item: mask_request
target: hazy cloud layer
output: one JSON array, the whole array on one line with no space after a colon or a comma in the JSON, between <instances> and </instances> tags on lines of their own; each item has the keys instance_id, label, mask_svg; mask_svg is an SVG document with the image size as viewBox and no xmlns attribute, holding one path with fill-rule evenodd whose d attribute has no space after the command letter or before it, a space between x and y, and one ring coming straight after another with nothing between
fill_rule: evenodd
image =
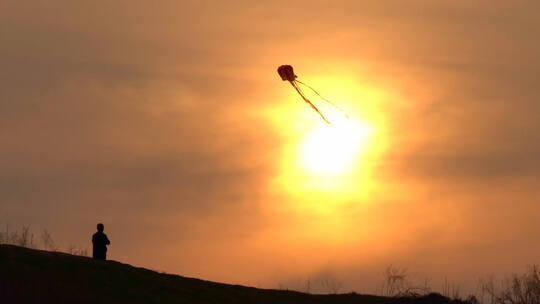
<instances>
[{"instance_id":1,"label":"hazy cloud layer","mask_svg":"<svg viewBox=\"0 0 540 304\"><path fill-rule=\"evenodd\" d=\"M516 270L536 260L540 247L532 243L539 218L537 181L540 173L540 84L539 3L532 1L439 1L386 1L374 3L353 1L275 2L162 1L150 4L143 1L116 1L112 3L78 1L3 1L0 10L0 222L49 229L61 244L86 244L97 220L105 222L113 243L111 258L152 268L209 279L271 287L282 283L300 289L303 278L333 276L344 282L344 288L372 292L378 286L382 269L391 263L410 268L417 277L449 278L470 287L478 275ZM268 192L268 183L276 174L282 136L257 114L258 110L272 107L282 87L274 71L278 64L298 62L320 73L346 66L352 74L401 98L381 105L387 116L390 142L375 175L384 191L372 195L372 207L358 207L362 202L350 202L350 212L335 222L359 223L351 242L321 243L310 237L310 226L328 219L294 213L281 220L265 206L287 198L285 194ZM290 230L286 226L304 227L305 235L297 235Z\"/></svg>"}]
</instances>

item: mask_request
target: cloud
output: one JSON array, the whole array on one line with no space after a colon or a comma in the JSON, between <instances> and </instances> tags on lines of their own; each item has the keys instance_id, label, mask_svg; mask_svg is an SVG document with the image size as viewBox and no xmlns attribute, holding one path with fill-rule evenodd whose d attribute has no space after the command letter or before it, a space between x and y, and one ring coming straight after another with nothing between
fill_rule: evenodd
<instances>
[{"instance_id":1,"label":"cloud","mask_svg":"<svg viewBox=\"0 0 540 304\"><path fill-rule=\"evenodd\" d=\"M279 282L329 273L345 279L344 288L366 290L377 287L372 278L395 260L429 277L450 273L460 280L497 267L500 256L509 270L513 259L532 260L539 249L528 245L534 229L540 142L536 131L539 127L538 44L536 37L537 10L533 2L492 1L488 3L408 1L360 2L356 1L275 3L193 1L148 3L135 1L108 3L56 1L26 3L8 0L0 5L0 200L0 221L48 228L59 241L85 244L97 221L105 222L114 246L111 257L139 265L229 282L258 283L270 288ZM331 73L343 67L365 85L383 88L390 96L378 105L388 120L389 146L376 170L376 178L382 189L366 201L351 201L341 207L350 209L332 220L319 215L274 211L290 202L285 193L271 193L268 186L278 173L280 150L287 140L256 112L276 106L279 97L276 65L295 62L316 73ZM314 237L325 221L342 223L351 237L344 243ZM345 229L325 232L339 239ZM443 261L457 259L462 268ZM516 250L509 252L504 248L509 241Z\"/></svg>"}]
</instances>

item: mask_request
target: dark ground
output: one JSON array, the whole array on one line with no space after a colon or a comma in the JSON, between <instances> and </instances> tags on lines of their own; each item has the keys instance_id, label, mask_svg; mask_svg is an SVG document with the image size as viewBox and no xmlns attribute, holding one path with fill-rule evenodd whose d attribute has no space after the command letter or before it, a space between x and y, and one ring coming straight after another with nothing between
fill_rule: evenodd
<instances>
[{"instance_id":1,"label":"dark ground","mask_svg":"<svg viewBox=\"0 0 540 304\"><path fill-rule=\"evenodd\" d=\"M314 295L292 291L262 289L217 283L161 273L131 266L114 261L99 261L89 258L62 253L37 250L9 245L0 245L0 304L33 303L194 303L334 303L338 304L355 303L377 304L382 303L450 303L457 304L466 302L452 301L437 294L414 298L393 298L356 294Z\"/></svg>"}]
</instances>

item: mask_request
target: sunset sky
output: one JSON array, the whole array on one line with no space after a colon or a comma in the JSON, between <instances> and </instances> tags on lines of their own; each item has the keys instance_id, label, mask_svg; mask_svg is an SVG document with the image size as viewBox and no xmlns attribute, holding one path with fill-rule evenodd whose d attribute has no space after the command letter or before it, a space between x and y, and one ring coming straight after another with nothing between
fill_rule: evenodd
<instances>
[{"instance_id":1,"label":"sunset sky","mask_svg":"<svg viewBox=\"0 0 540 304\"><path fill-rule=\"evenodd\" d=\"M37 237L46 228L63 251L71 244L91 248L90 238L98 222L103 222L111 243L107 257L129 264L202 279L261 287L302 289L302 281L331 277L343 283L342 291L374 293L382 282L382 272L390 264L407 269L413 281L431 280L432 289L440 289L445 279L473 292L479 277L520 272L529 264L540 263L540 131L540 1L35 1L5 0L0 2L0 227L30 226ZM329 127L275 71L282 63L294 66L297 76L350 113L350 120L339 118Z\"/></svg>"}]
</instances>

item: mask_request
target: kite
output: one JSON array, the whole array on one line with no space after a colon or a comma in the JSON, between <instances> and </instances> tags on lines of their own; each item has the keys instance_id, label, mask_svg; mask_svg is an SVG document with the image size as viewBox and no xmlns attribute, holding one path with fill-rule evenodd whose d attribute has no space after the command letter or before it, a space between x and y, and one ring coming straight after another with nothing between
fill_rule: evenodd
<instances>
[{"instance_id":1,"label":"kite","mask_svg":"<svg viewBox=\"0 0 540 304\"><path fill-rule=\"evenodd\" d=\"M291 65L282 65L278 67L277 71L279 75L283 81L289 81L289 82L302 98L305 102L309 104L320 116L327 124L332 124L323 114L305 95L298 85L298 83L308 88L315 93L319 97L339 110L344 114L347 119L349 118L347 114L339 107L335 104L329 100L320 95L317 91L310 86L296 79L298 77L294 73L293 69Z\"/></svg>"}]
</instances>

